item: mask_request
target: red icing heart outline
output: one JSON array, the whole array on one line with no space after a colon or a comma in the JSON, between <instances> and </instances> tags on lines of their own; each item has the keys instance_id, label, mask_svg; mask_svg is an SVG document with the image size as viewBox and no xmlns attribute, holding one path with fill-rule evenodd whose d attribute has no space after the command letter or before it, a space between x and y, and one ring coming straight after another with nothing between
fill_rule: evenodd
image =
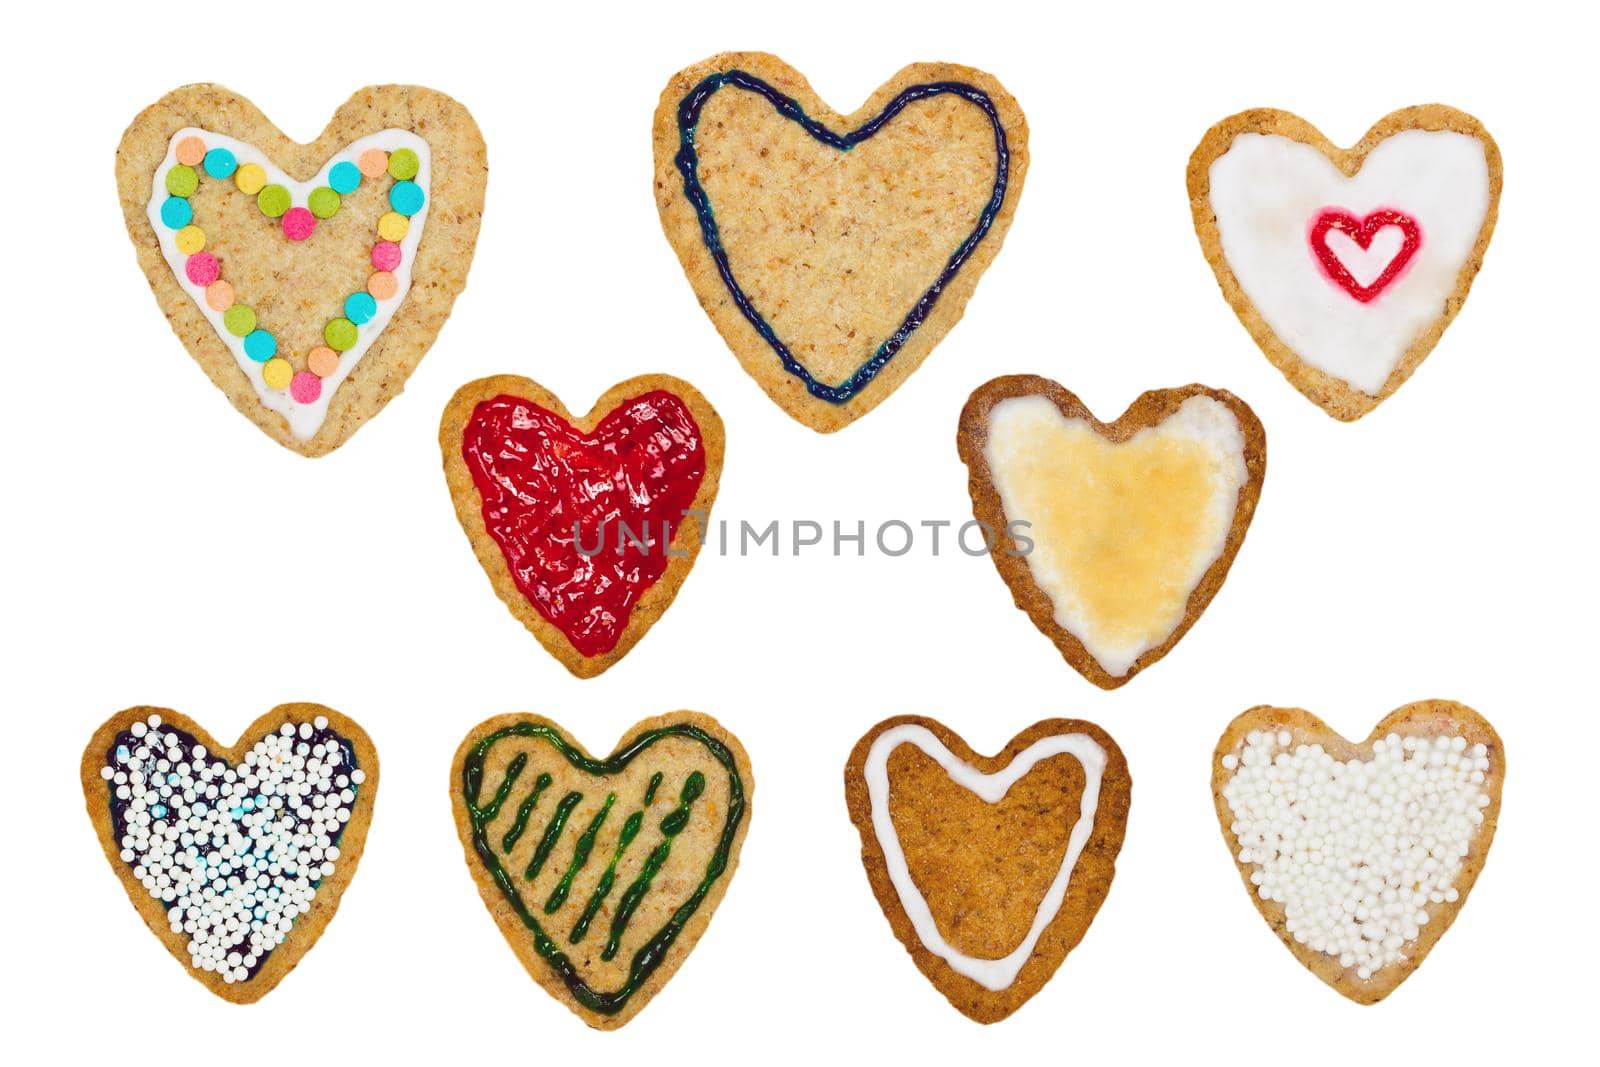
<instances>
[{"instance_id":1,"label":"red icing heart outline","mask_svg":"<svg viewBox=\"0 0 1600 1067\"><path fill-rule=\"evenodd\" d=\"M1363 303L1370 302L1383 292L1402 272L1421 246L1420 228L1413 218L1395 209L1386 208L1375 210L1360 220L1342 209L1327 208L1319 214L1311 227L1309 238L1312 250L1328 276L1354 298ZM1377 233L1391 226L1399 228L1403 235L1403 244L1380 275L1369 286L1362 286L1328 246L1326 239L1329 232L1335 230L1348 236L1363 250L1368 250Z\"/></svg>"},{"instance_id":2,"label":"red icing heart outline","mask_svg":"<svg viewBox=\"0 0 1600 1067\"><path fill-rule=\"evenodd\" d=\"M674 535L697 495L708 464L702 432L683 400L661 389L624 400L587 432L579 431L565 418L526 399L503 394L477 404L462 433L462 455L481 498L484 527L499 548L519 592L585 656L603 655L618 645L640 596L665 572ZM642 548L629 534L648 543Z\"/></svg>"}]
</instances>

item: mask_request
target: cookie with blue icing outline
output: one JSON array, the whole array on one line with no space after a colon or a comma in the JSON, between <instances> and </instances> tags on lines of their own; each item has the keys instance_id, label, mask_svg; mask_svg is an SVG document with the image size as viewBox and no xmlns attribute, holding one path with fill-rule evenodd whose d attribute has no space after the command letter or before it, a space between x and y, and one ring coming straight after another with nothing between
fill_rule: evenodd
<instances>
[{"instance_id":1,"label":"cookie with blue icing outline","mask_svg":"<svg viewBox=\"0 0 1600 1067\"><path fill-rule=\"evenodd\" d=\"M820 432L835 432L868 412L898 388L956 323L1009 229L1028 165L1027 124L1015 100L992 75L947 62L914 64L901 70L851 115L830 110L799 73L772 54L730 51L691 66L671 78L656 110L654 193L664 229L702 306L747 371L788 415Z\"/></svg>"}]
</instances>

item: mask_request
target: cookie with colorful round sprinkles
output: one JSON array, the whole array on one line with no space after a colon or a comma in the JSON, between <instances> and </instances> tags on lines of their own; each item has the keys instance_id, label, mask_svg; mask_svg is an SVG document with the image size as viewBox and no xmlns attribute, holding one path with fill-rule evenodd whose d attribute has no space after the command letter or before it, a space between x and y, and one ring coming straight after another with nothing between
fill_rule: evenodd
<instances>
[{"instance_id":1,"label":"cookie with colorful round sprinkles","mask_svg":"<svg viewBox=\"0 0 1600 1067\"><path fill-rule=\"evenodd\" d=\"M595 1029L613 1030L629 1022L670 980L704 933L734 874L750 821L754 781L748 757L738 739L710 716L684 710L644 720L631 728L610 756L594 757L550 719L530 714L499 715L471 730L459 747L451 768L450 792L465 859L485 905L528 973L539 985Z\"/></svg>"},{"instance_id":2,"label":"cookie with colorful round sprinkles","mask_svg":"<svg viewBox=\"0 0 1600 1067\"><path fill-rule=\"evenodd\" d=\"M1453 701L1435 699L1408 704L1386 716L1363 742L1353 744L1311 713L1298 708L1254 707L1235 719L1220 738L1212 757L1213 799L1225 842L1256 909L1301 964L1342 995L1363 1005L1388 997L1424 960L1454 921L1482 871L1496 829L1505 774L1505 749L1495 729L1476 711Z\"/></svg>"},{"instance_id":3,"label":"cookie with colorful round sprinkles","mask_svg":"<svg viewBox=\"0 0 1600 1067\"><path fill-rule=\"evenodd\" d=\"M466 282L482 211L487 165L483 141L466 108L442 93L414 86L377 86L361 90L339 109L316 142L302 146L289 140L246 100L217 85L192 85L171 92L134 119L117 150L117 180L128 231L157 300L190 354L243 414L281 444L305 456L319 456L335 449L397 394L433 342ZM336 358L313 359L320 349Z\"/></svg>"},{"instance_id":4,"label":"cookie with colorful round sprinkles","mask_svg":"<svg viewBox=\"0 0 1600 1067\"><path fill-rule=\"evenodd\" d=\"M379 760L368 735L353 720L315 703L282 704L247 727L236 744L224 747L188 717L169 709L136 706L111 717L93 735L82 756L81 779L88 813L107 857L136 910L170 953L201 983L225 1000L249 1004L270 993L319 939L360 863L379 781Z\"/></svg>"}]
</instances>

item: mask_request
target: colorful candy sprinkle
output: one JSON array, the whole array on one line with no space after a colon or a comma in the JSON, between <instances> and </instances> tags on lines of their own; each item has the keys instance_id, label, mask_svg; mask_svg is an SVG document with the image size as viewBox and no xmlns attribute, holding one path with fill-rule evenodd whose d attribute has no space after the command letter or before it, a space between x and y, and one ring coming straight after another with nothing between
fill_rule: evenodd
<instances>
[{"instance_id":1,"label":"colorful candy sprinkle","mask_svg":"<svg viewBox=\"0 0 1600 1067\"><path fill-rule=\"evenodd\" d=\"M402 256L400 246L394 242L381 241L375 244L371 256L371 263L379 271L393 271L399 266Z\"/></svg>"},{"instance_id":2,"label":"colorful candy sprinkle","mask_svg":"<svg viewBox=\"0 0 1600 1067\"><path fill-rule=\"evenodd\" d=\"M237 161L233 151L220 147L209 150L204 156L203 165L208 176L218 180L224 180L232 176L237 167Z\"/></svg>"},{"instance_id":3,"label":"colorful candy sprinkle","mask_svg":"<svg viewBox=\"0 0 1600 1067\"><path fill-rule=\"evenodd\" d=\"M202 250L205 245L205 234L200 227L191 224L184 227L177 232L174 239L177 250L186 255L191 255Z\"/></svg>"},{"instance_id":4,"label":"colorful candy sprinkle","mask_svg":"<svg viewBox=\"0 0 1600 1067\"><path fill-rule=\"evenodd\" d=\"M375 316L377 309L377 302L368 292L357 292L349 295L344 304L345 317L358 326L368 322Z\"/></svg>"},{"instance_id":5,"label":"colorful candy sprinkle","mask_svg":"<svg viewBox=\"0 0 1600 1067\"><path fill-rule=\"evenodd\" d=\"M394 274L387 271L378 271L369 276L367 284L367 292L377 300L386 300L392 298L397 292L398 284Z\"/></svg>"},{"instance_id":6,"label":"colorful candy sprinkle","mask_svg":"<svg viewBox=\"0 0 1600 1067\"><path fill-rule=\"evenodd\" d=\"M235 185L242 194L254 196L262 191L266 184L266 171L261 165L254 163L247 163L238 167L234 174Z\"/></svg>"},{"instance_id":7,"label":"colorful candy sprinkle","mask_svg":"<svg viewBox=\"0 0 1600 1067\"><path fill-rule=\"evenodd\" d=\"M186 198L194 193L198 186L198 175L192 167L183 164L179 164L172 167L167 173L165 180L165 187L171 196Z\"/></svg>"},{"instance_id":8,"label":"colorful candy sprinkle","mask_svg":"<svg viewBox=\"0 0 1600 1067\"><path fill-rule=\"evenodd\" d=\"M390 190L389 200L394 211L406 216L414 215L421 210L425 198L420 186L410 180L402 180L394 183Z\"/></svg>"},{"instance_id":9,"label":"colorful candy sprinkle","mask_svg":"<svg viewBox=\"0 0 1600 1067\"><path fill-rule=\"evenodd\" d=\"M163 202L160 213L163 224L169 228L176 230L188 225L192 220L193 214L192 207L185 198L170 196Z\"/></svg>"},{"instance_id":10,"label":"colorful candy sprinkle","mask_svg":"<svg viewBox=\"0 0 1600 1067\"><path fill-rule=\"evenodd\" d=\"M358 330L355 324L346 318L337 318L329 321L326 325L324 331L324 338L328 346L334 350L340 352L347 351L355 346L358 338Z\"/></svg>"},{"instance_id":11,"label":"colorful candy sprinkle","mask_svg":"<svg viewBox=\"0 0 1600 1067\"><path fill-rule=\"evenodd\" d=\"M257 205L262 214L270 218L278 218L284 215L289 209L291 205L291 197L287 188L281 185L271 184L262 188L257 196Z\"/></svg>"},{"instance_id":12,"label":"colorful candy sprinkle","mask_svg":"<svg viewBox=\"0 0 1600 1067\"><path fill-rule=\"evenodd\" d=\"M282 214L282 225L285 236L292 241L302 241L310 237L316 227L316 216L305 207L293 207ZM266 189L262 195L266 196Z\"/></svg>"},{"instance_id":13,"label":"colorful candy sprinkle","mask_svg":"<svg viewBox=\"0 0 1600 1067\"><path fill-rule=\"evenodd\" d=\"M191 167L200 164L206 153L205 143L198 136L189 136L180 140L175 147L175 155L178 163Z\"/></svg>"},{"instance_id":14,"label":"colorful candy sprinkle","mask_svg":"<svg viewBox=\"0 0 1600 1067\"><path fill-rule=\"evenodd\" d=\"M263 380L267 387L276 390L281 390L288 387L294 375L294 370L289 361L280 357L273 357L265 362L262 368L262 374Z\"/></svg>"},{"instance_id":15,"label":"colorful candy sprinkle","mask_svg":"<svg viewBox=\"0 0 1600 1067\"><path fill-rule=\"evenodd\" d=\"M257 362L265 362L273 357L277 350L277 342L275 337L271 332L257 328L244 337L243 346L247 356Z\"/></svg>"},{"instance_id":16,"label":"colorful candy sprinkle","mask_svg":"<svg viewBox=\"0 0 1600 1067\"><path fill-rule=\"evenodd\" d=\"M224 314L224 327L233 335L242 338L252 333L256 326L256 315L252 307L240 304L234 304L228 308Z\"/></svg>"},{"instance_id":17,"label":"colorful candy sprinkle","mask_svg":"<svg viewBox=\"0 0 1600 1067\"><path fill-rule=\"evenodd\" d=\"M206 287L205 298L208 306L214 310L225 312L234 305L235 293L233 286L225 280L219 278Z\"/></svg>"},{"instance_id":18,"label":"colorful candy sprinkle","mask_svg":"<svg viewBox=\"0 0 1600 1067\"><path fill-rule=\"evenodd\" d=\"M304 371L294 375L290 387L290 394L296 402L303 404L310 404L319 399L322 389L322 381L316 374Z\"/></svg>"},{"instance_id":19,"label":"colorful candy sprinkle","mask_svg":"<svg viewBox=\"0 0 1600 1067\"><path fill-rule=\"evenodd\" d=\"M355 190L359 185L362 175L360 168L354 163L347 161L341 161L330 169L328 181L333 191L341 195L347 195Z\"/></svg>"},{"instance_id":20,"label":"colorful candy sprinkle","mask_svg":"<svg viewBox=\"0 0 1600 1067\"><path fill-rule=\"evenodd\" d=\"M409 230L409 220L406 216L394 211L390 211L381 216L378 221L377 228L379 235L383 240L397 242L403 239Z\"/></svg>"},{"instance_id":21,"label":"colorful candy sprinkle","mask_svg":"<svg viewBox=\"0 0 1600 1067\"><path fill-rule=\"evenodd\" d=\"M416 152L409 148L400 148L390 155L387 168L390 175L397 180L409 180L415 178L420 168L420 161Z\"/></svg>"},{"instance_id":22,"label":"colorful candy sprinkle","mask_svg":"<svg viewBox=\"0 0 1600 1067\"><path fill-rule=\"evenodd\" d=\"M368 149L358 157L357 166L363 176L368 177L379 177L388 171L388 154L379 149Z\"/></svg>"},{"instance_id":23,"label":"colorful candy sprinkle","mask_svg":"<svg viewBox=\"0 0 1600 1067\"><path fill-rule=\"evenodd\" d=\"M307 206L312 214L319 219L329 219L337 213L341 205L341 195L329 186L315 188L309 195L307 201Z\"/></svg>"},{"instance_id":24,"label":"colorful candy sprinkle","mask_svg":"<svg viewBox=\"0 0 1600 1067\"><path fill-rule=\"evenodd\" d=\"M212 254L205 252L200 252L188 257L185 266L186 277L196 286L208 286L220 276L220 264Z\"/></svg>"},{"instance_id":25,"label":"colorful candy sprinkle","mask_svg":"<svg viewBox=\"0 0 1600 1067\"><path fill-rule=\"evenodd\" d=\"M311 351L308 356L308 367L312 373L320 377L325 378L333 374L338 368L340 359L339 354L332 349L325 346L318 346Z\"/></svg>"}]
</instances>

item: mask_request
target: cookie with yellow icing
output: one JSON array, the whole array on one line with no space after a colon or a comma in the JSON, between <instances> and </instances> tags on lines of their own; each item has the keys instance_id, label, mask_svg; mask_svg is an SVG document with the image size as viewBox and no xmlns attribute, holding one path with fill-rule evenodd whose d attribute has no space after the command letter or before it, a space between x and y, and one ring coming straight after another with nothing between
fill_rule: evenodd
<instances>
[{"instance_id":1,"label":"cookie with yellow icing","mask_svg":"<svg viewBox=\"0 0 1600 1067\"><path fill-rule=\"evenodd\" d=\"M1017 603L1081 674L1104 689L1117 688L1165 655L1197 620L1224 581L1252 518L1265 473L1265 434L1249 406L1230 393L1198 385L1146 392L1114 423L1101 423L1074 395L1055 382L1031 375L992 379L973 393L961 415L957 445L968 474L975 516L987 529L1006 532L992 558Z\"/></svg>"}]
</instances>

